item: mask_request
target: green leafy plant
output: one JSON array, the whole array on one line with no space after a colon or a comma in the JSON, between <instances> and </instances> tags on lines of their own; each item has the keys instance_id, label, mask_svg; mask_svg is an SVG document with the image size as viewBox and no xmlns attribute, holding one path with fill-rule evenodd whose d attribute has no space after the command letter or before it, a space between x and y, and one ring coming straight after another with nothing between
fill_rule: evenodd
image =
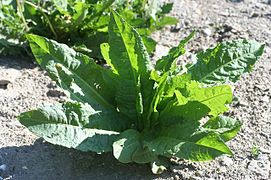
<instances>
[{"instance_id":1,"label":"green leafy plant","mask_svg":"<svg viewBox=\"0 0 271 180\"><path fill-rule=\"evenodd\" d=\"M260 155L261 151L259 147L257 146L253 146L251 150L251 156L254 158L256 158Z\"/></svg>"},{"instance_id":2,"label":"green leafy plant","mask_svg":"<svg viewBox=\"0 0 271 180\"><path fill-rule=\"evenodd\" d=\"M25 35L31 33L43 36L72 46L75 50L96 58L101 59L99 44L107 42L108 38L108 25L110 18L110 8L117 10L127 21L135 27L142 36L148 52L153 52L155 48L156 42L148 36L154 31L168 25L176 24L177 20L172 17L166 16L172 9L172 3L162 5L159 0L74 0L54 0L50 1L38 0L29 0L19 1L12 0L0 2L0 54L23 54L27 49L27 45Z\"/></svg>"},{"instance_id":3,"label":"green leafy plant","mask_svg":"<svg viewBox=\"0 0 271 180\"><path fill-rule=\"evenodd\" d=\"M232 99L232 91L231 86L222 84L231 81L235 82L241 74L249 71L263 52L264 46L254 41L238 40L221 43L214 48L198 53L196 63L185 67L180 67L176 65L177 58L185 53L185 45L193 38L194 32L180 42L178 46L171 49L168 55L159 59L154 65L150 59L140 35L116 13L112 11L109 27L109 42L101 44L102 54L110 68L106 68L95 64L94 60L87 56L77 52L67 46L37 35L28 35L27 37L36 60L40 66L48 72L50 76L66 93L71 100L63 104L48 105L35 110L23 113L19 117L19 121L38 136L42 137L48 142L83 151L90 151L101 153L113 151L114 157L122 163L151 163L153 173L162 173L167 166L165 160L173 156L194 161L202 161L211 160L222 154L232 155L231 149L224 143L234 138L242 124L237 120L221 115L228 110L228 105Z\"/></svg>"}]
</instances>

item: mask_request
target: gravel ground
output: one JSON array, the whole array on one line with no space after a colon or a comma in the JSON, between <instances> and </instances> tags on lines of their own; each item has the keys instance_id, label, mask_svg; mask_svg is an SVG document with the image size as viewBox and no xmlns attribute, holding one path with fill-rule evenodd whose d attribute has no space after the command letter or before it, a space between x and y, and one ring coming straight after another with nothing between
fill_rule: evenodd
<instances>
[{"instance_id":1,"label":"gravel ground","mask_svg":"<svg viewBox=\"0 0 271 180\"><path fill-rule=\"evenodd\" d=\"M177 26L167 28L161 32L157 32L153 36L158 42L156 57L162 56L173 46L177 45L180 39L187 35L193 29L199 30L197 35L189 46L185 60L189 60L191 53L214 45L218 42L228 39L245 38L253 39L266 43L265 54L257 64L253 72L242 77L240 81L235 84L235 92L236 100L228 114L238 118L243 122L242 130L229 144L234 153L233 157L222 156L208 163L194 163L173 159L171 168L161 176L153 176L148 165L138 165L134 164L124 165L117 162L110 154L98 155L91 153L84 153L73 150L51 145L36 137L19 123L15 118L22 112L34 108L46 103L64 101L66 96L50 81L46 74L32 63L19 59L10 59L0 58L0 179L33 180L100 179L206 179L210 180L217 179L271 179L270 171L271 149L271 60L270 55L271 41L271 3L267 0L224 0L220 1L214 0L173 0L169 2L175 2L172 15L179 18L180 22Z\"/></svg>"}]
</instances>

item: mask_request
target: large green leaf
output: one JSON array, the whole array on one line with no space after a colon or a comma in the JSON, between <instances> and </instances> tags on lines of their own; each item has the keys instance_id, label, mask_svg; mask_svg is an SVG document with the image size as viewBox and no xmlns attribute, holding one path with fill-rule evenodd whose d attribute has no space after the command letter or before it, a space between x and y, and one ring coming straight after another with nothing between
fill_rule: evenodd
<instances>
[{"instance_id":1,"label":"large green leaf","mask_svg":"<svg viewBox=\"0 0 271 180\"><path fill-rule=\"evenodd\" d=\"M51 78L60 86L69 93L68 95L73 99L77 101L89 103L92 107L97 108L96 110L106 108L110 108L114 109L111 104L114 104L114 93L115 95L114 83L111 82L115 80L114 79L113 74L108 70L96 65L94 61L88 57L82 54L75 52L74 50L63 44L61 44L49 39L35 35L27 35L32 51L39 65L48 72Z\"/></svg>"},{"instance_id":2,"label":"large green leaf","mask_svg":"<svg viewBox=\"0 0 271 180\"><path fill-rule=\"evenodd\" d=\"M161 99L157 108L159 112L163 111L166 107L167 105L168 107L170 103L175 102L179 105L182 105L188 102L187 98L184 97L179 90L185 88L187 83L190 83L191 81L190 75L186 74L181 74L183 75L172 76L168 76L166 82L163 92L162 98ZM175 95L176 97L173 96ZM177 101L179 102L176 102Z\"/></svg>"},{"instance_id":3,"label":"large green leaf","mask_svg":"<svg viewBox=\"0 0 271 180\"><path fill-rule=\"evenodd\" d=\"M130 118L135 119L140 118L144 111L144 104L148 104L149 98L151 91L153 83L149 80L150 72L152 68L151 62L145 47L138 33L128 24L116 13L112 12L111 18L109 26L109 44L105 48L104 52L108 51L106 54L105 58L110 66L113 68L114 73L118 75L118 84L116 96L116 99L119 110Z\"/></svg>"},{"instance_id":4,"label":"large green leaf","mask_svg":"<svg viewBox=\"0 0 271 180\"><path fill-rule=\"evenodd\" d=\"M143 149L142 143L142 139L141 134L137 131L132 129L128 129L120 134L116 140L113 144L113 151L114 157L123 163L128 163L132 162L143 163L151 162L154 158L154 157L151 152L147 149Z\"/></svg>"},{"instance_id":5,"label":"large green leaf","mask_svg":"<svg viewBox=\"0 0 271 180\"><path fill-rule=\"evenodd\" d=\"M222 83L228 81L233 81L233 82L237 81L242 74L246 72L250 72L253 66L262 54L264 49L264 45L259 43L255 41L241 40L236 40L232 41L224 42L212 49L209 49L203 52L197 53L197 59L198 59L197 63L190 67L188 72L192 75L192 79L208 84L213 84Z\"/></svg>"},{"instance_id":6,"label":"large green leaf","mask_svg":"<svg viewBox=\"0 0 271 180\"><path fill-rule=\"evenodd\" d=\"M210 131L204 131L204 133L201 133L200 120L207 115L209 111L208 112L209 109L203 105L203 109L202 104L194 101L191 102L188 102L187 104L180 106L185 108L183 113L181 108L180 111L170 112L170 111L167 113L168 117L167 119L167 116L161 116L159 120L160 120L160 126L156 127L157 131L155 136L158 137L160 136L165 137L175 138L181 140L185 142L190 142L188 141L194 142L209 134L214 132ZM192 107L194 106L198 106L202 109L196 109L194 113ZM187 111L190 111L190 114L186 114ZM175 117L172 115L169 113L175 114ZM190 110L185 110L188 109L191 108ZM186 116L185 118L183 117Z\"/></svg>"},{"instance_id":7,"label":"large green leaf","mask_svg":"<svg viewBox=\"0 0 271 180\"><path fill-rule=\"evenodd\" d=\"M230 86L226 85L217 86L204 88L199 87L199 84L195 82L190 83L192 84L187 85L185 94L184 95L188 100L193 101L197 101L207 106L210 110L209 115L217 116L219 114L224 112L228 110L228 107L225 105L228 104L232 101L232 91Z\"/></svg>"},{"instance_id":8,"label":"large green leaf","mask_svg":"<svg viewBox=\"0 0 271 180\"><path fill-rule=\"evenodd\" d=\"M130 129L121 133L118 138L113 144L113 154L115 158L119 161L123 163L128 163L133 162L133 155L137 150L140 146L140 134L138 131L131 129Z\"/></svg>"},{"instance_id":9,"label":"large green leaf","mask_svg":"<svg viewBox=\"0 0 271 180\"><path fill-rule=\"evenodd\" d=\"M196 121L199 120L207 115L210 111L210 109L205 105L197 101L190 101L183 105L177 105L174 103L168 103L168 105L160 114L159 118L159 122L163 124L165 126L167 126L171 124L175 124L181 122L188 121L190 120L192 125L192 121Z\"/></svg>"},{"instance_id":10,"label":"large green leaf","mask_svg":"<svg viewBox=\"0 0 271 180\"><path fill-rule=\"evenodd\" d=\"M90 106L86 104L74 103L69 102L62 105L60 104L44 106L44 107L38 109L23 113L18 117L20 122L24 125L31 131L38 136L43 138L47 141L53 144L61 145L70 148L74 148L83 151L93 151L99 153L111 151L113 142L116 138L119 133L115 131L120 131L127 128L127 126L123 120L118 116L113 115L109 113L105 113L96 111Z\"/></svg>"},{"instance_id":11,"label":"large green leaf","mask_svg":"<svg viewBox=\"0 0 271 180\"><path fill-rule=\"evenodd\" d=\"M157 128L157 136L167 137L174 138L184 141L192 141L191 138L196 132L198 132L200 126L200 122L198 120L182 119L177 120L179 121L169 124L161 124L160 129Z\"/></svg>"},{"instance_id":12,"label":"large green leaf","mask_svg":"<svg viewBox=\"0 0 271 180\"><path fill-rule=\"evenodd\" d=\"M231 117L221 116L217 116L219 117L214 117L209 120L205 123L203 127L204 127L203 131L211 132L215 132L219 133L221 137L224 141L228 141L232 139L239 131L241 127L241 122L235 119L229 118Z\"/></svg>"},{"instance_id":13,"label":"large green leaf","mask_svg":"<svg viewBox=\"0 0 271 180\"><path fill-rule=\"evenodd\" d=\"M170 157L175 156L181 158L190 160L195 161L204 161L211 160L223 154L227 154L231 155L232 154L230 150L220 137L214 134L210 134L195 142L184 141L176 138L170 137L159 137L155 140L151 141L147 144L150 149L154 149L153 150L155 154Z\"/></svg>"},{"instance_id":14,"label":"large green leaf","mask_svg":"<svg viewBox=\"0 0 271 180\"><path fill-rule=\"evenodd\" d=\"M151 123L152 125L156 125L158 118L159 113L157 112L160 112L167 108L172 106L171 101L176 89L183 88L185 87L188 82L190 82L190 76L188 75L179 75L177 76L173 75L172 76L170 72L161 73L163 74L161 76L157 75L160 73L157 71L153 71L151 75L153 76L151 76L156 82L155 87L156 87L152 97L152 101L150 105L148 117L152 117L152 121ZM173 100L174 104L175 100Z\"/></svg>"}]
</instances>

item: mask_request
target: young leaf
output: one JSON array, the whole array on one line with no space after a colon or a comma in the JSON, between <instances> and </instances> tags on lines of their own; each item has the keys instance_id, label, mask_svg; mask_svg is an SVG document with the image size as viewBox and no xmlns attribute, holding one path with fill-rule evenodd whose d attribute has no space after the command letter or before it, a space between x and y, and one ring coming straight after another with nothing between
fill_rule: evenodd
<instances>
[{"instance_id":1,"label":"young leaf","mask_svg":"<svg viewBox=\"0 0 271 180\"><path fill-rule=\"evenodd\" d=\"M172 97L176 91L177 89L177 91L181 89L184 89L188 83L189 84L191 82L191 78L189 74L184 74L180 75L176 75L168 76L166 84L164 91L164 96L167 97Z\"/></svg>"},{"instance_id":2,"label":"young leaf","mask_svg":"<svg viewBox=\"0 0 271 180\"><path fill-rule=\"evenodd\" d=\"M163 57L157 61L155 68L155 69L159 71L166 72L173 66L175 65L176 61L175 61L178 57L182 55L186 52L185 47L185 46L193 37L195 33L194 30L192 33L183 40L180 42L178 46L171 49L170 50L168 55Z\"/></svg>"},{"instance_id":3,"label":"young leaf","mask_svg":"<svg viewBox=\"0 0 271 180\"><path fill-rule=\"evenodd\" d=\"M150 60L143 43L138 33L128 24L116 13L112 12L109 28L109 47L107 47L107 52L106 59L111 66L114 71L118 76L119 81L118 82L116 97L117 104L120 111L125 114L132 119L136 119L140 117L144 110L144 106L148 101L149 95L151 91L152 87L152 83L149 79L150 73L152 66Z\"/></svg>"},{"instance_id":4,"label":"young leaf","mask_svg":"<svg viewBox=\"0 0 271 180\"><path fill-rule=\"evenodd\" d=\"M74 14L72 17L72 18L74 22L74 26L81 25L79 24L83 23L84 19L87 17L89 5L82 2L76 2L76 4L74 6L75 13Z\"/></svg>"},{"instance_id":5,"label":"young leaf","mask_svg":"<svg viewBox=\"0 0 271 180\"><path fill-rule=\"evenodd\" d=\"M157 26L162 28L163 27L167 25L174 25L178 23L178 19L174 18L175 17L166 16L162 18L161 19L157 24Z\"/></svg>"},{"instance_id":6,"label":"young leaf","mask_svg":"<svg viewBox=\"0 0 271 180\"><path fill-rule=\"evenodd\" d=\"M159 79L159 81L155 85L156 87L153 93L151 102L150 102L148 110L148 113L145 120L145 130L148 130L152 125L156 125L158 118L158 106L162 98L167 81L168 73L164 73Z\"/></svg>"},{"instance_id":7,"label":"young leaf","mask_svg":"<svg viewBox=\"0 0 271 180\"><path fill-rule=\"evenodd\" d=\"M145 36L141 36L145 46L146 46L146 48L148 52L149 53L155 52L154 51L156 47L157 42L153 39L149 37Z\"/></svg>"},{"instance_id":8,"label":"young leaf","mask_svg":"<svg viewBox=\"0 0 271 180\"><path fill-rule=\"evenodd\" d=\"M173 3L167 3L165 4L161 7L162 11L161 13L164 14L170 13L170 11L171 11L173 7Z\"/></svg>"},{"instance_id":9,"label":"young leaf","mask_svg":"<svg viewBox=\"0 0 271 180\"><path fill-rule=\"evenodd\" d=\"M197 56L198 60L197 63L190 67L188 71L191 75L193 80L194 80L208 84L219 84L228 81L236 82L242 74L246 72L250 72L253 66L262 54L264 49L264 45L259 43L255 41L239 40L234 40L232 41L224 42L216 46L215 48L206 50L206 51L198 53Z\"/></svg>"}]
</instances>

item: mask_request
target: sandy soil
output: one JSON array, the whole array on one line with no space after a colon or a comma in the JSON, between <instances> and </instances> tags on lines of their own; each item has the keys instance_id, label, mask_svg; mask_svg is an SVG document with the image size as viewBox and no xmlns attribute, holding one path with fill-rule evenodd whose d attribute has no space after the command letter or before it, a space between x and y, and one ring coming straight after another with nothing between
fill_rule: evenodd
<instances>
[{"instance_id":1,"label":"sandy soil","mask_svg":"<svg viewBox=\"0 0 271 180\"><path fill-rule=\"evenodd\" d=\"M179 18L180 22L176 27L168 27L152 36L159 42L155 57L161 56L167 52L169 48L177 44L181 38L187 35L193 29L197 29L198 33L193 42L188 47L187 55L185 59L189 59L191 53L214 45L218 42L229 39L244 38L254 39L266 43L265 54L257 64L253 72L242 77L240 81L234 85L236 100L228 114L238 118L244 123L242 129L236 138L229 143L235 155L231 157L224 156L207 163L194 163L173 159L171 168L161 176L153 176L148 165L139 165L133 164L125 165L118 162L110 154L98 155L91 153L84 153L74 150L51 145L36 137L19 123L16 118L20 113L34 108L46 103L65 101L65 96L46 75L46 74L29 60L0 58L0 79L8 81L8 85L0 84L0 179L33 180L102 179L211 179L271 179L270 171L271 149L271 60L270 55L271 41L271 6L267 0L224 0L220 1L214 0L170 0L174 3L174 9L171 14Z\"/></svg>"}]
</instances>

